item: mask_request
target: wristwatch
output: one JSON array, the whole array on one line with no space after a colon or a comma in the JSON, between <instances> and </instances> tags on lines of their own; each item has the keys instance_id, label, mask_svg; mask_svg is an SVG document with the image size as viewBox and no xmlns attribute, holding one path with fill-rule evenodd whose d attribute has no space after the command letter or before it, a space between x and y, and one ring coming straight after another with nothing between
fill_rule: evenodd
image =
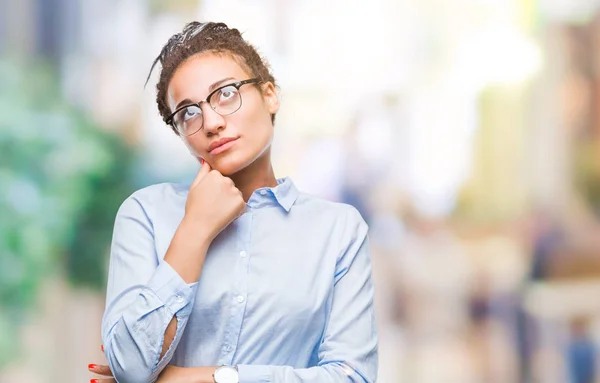
<instances>
[{"instance_id":1,"label":"wristwatch","mask_svg":"<svg viewBox=\"0 0 600 383\"><path fill-rule=\"evenodd\" d=\"M215 383L239 383L239 375L237 366L232 366L225 365L218 367L213 376Z\"/></svg>"}]
</instances>

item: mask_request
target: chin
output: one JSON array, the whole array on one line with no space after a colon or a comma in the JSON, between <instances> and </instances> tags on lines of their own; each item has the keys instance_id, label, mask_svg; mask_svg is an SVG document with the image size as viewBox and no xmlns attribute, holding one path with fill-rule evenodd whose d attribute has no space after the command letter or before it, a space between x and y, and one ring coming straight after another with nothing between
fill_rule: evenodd
<instances>
[{"instance_id":1,"label":"chin","mask_svg":"<svg viewBox=\"0 0 600 383\"><path fill-rule=\"evenodd\" d=\"M268 145L262 150L257 152L255 151L234 151L223 153L210 161L211 167L226 176L231 176L245 169L256 161L263 157L270 146Z\"/></svg>"},{"instance_id":2,"label":"chin","mask_svg":"<svg viewBox=\"0 0 600 383\"><path fill-rule=\"evenodd\" d=\"M230 158L232 159L226 158L221 158L212 165L212 168L218 171L225 176L231 176L246 168L251 162L247 163L249 161L241 161L238 159Z\"/></svg>"}]
</instances>

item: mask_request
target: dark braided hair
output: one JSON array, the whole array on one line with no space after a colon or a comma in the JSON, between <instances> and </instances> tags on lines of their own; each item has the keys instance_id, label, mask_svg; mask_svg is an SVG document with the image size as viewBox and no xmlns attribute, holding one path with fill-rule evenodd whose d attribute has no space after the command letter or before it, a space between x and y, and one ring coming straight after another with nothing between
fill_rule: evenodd
<instances>
[{"instance_id":1,"label":"dark braided hair","mask_svg":"<svg viewBox=\"0 0 600 383\"><path fill-rule=\"evenodd\" d=\"M164 46L158 56L153 63L146 82L148 82L156 64L160 62L162 68L156 88L157 92L156 100L159 112L165 123L171 112L166 102L166 97L168 85L175 71L185 60L194 55L204 52L211 52L229 54L237 61L239 65L253 77L259 78L261 83L270 82L276 87L275 80L265 59L261 57L253 46L244 40L240 32L236 29L229 28L226 24L212 22L202 23L194 21L186 24L182 31L172 36ZM276 114L272 114L271 119L274 124ZM173 131L178 134L176 129L172 126Z\"/></svg>"}]
</instances>

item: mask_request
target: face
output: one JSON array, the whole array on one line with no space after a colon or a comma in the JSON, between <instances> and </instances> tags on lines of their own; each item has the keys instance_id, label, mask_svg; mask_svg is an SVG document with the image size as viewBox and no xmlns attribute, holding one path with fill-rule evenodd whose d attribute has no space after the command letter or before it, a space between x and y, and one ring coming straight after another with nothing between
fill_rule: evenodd
<instances>
[{"instance_id":1,"label":"face","mask_svg":"<svg viewBox=\"0 0 600 383\"><path fill-rule=\"evenodd\" d=\"M232 175L245 168L268 151L272 142L274 130L270 115L277 112L279 103L275 88L272 83L259 84L262 92L258 90L255 84L242 85L239 89L239 94L242 100L241 107L233 113L225 116L218 113L207 103L202 103L203 126L201 130L182 139L193 155L208 162L210 166L225 175ZM233 58L225 54L218 54L206 52L191 57L181 64L174 73L168 87L166 100L171 112L182 106L204 100L214 90L223 86L252 78ZM231 93L226 91L222 96L216 95L226 102ZM185 118L192 118L193 114L188 114Z\"/></svg>"}]
</instances>

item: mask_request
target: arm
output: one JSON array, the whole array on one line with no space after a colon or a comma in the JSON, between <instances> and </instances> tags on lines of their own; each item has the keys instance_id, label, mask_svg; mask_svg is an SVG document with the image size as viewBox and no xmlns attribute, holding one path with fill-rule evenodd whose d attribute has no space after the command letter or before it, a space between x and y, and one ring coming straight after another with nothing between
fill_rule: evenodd
<instances>
[{"instance_id":1,"label":"arm","mask_svg":"<svg viewBox=\"0 0 600 383\"><path fill-rule=\"evenodd\" d=\"M154 248L154 236L152 224L139 201L133 196L123 203L117 215L112 243L107 296L107 308L103 318L102 329L105 354L116 379L123 382L151 382L170 360L186 324L192 308L198 279L209 242L205 240L186 240L193 225L183 220L176 232L164 260L159 263Z\"/></svg>"},{"instance_id":2,"label":"arm","mask_svg":"<svg viewBox=\"0 0 600 383\"><path fill-rule=\"evenodd\" d=\"M373 310L373 286L371 274L371 262L367 234L367 226L354 209L347 229L352 240L342 253L336 265L333 302L327 329L319 350L319 365L311 368L297 369L287 366L239 365L240 383L278 383L282 382L299 383L350 382L364 382L371 383L376 381L378 363L377 344L377 335ZM184 368L168 366L160 377L158 382L183 381L198 383L211 383L215 380L211 377L217 367L206 367Z\"/></svg>"},{"instance_id":3,"label":"arm","mask_svg":"<svg viewBox=\"0 0 600 383\"><path fill-rule=\"evenodd\" d=\"M113 237L107 294L107 307L103 318L102 331L105 353L114 376L119 381L129 383L154 381L169 362L180 339L192 309L198 281L209 245L218 233L244 211L245 205L241 192L234 186L233 181L210 169L210 165L204 164L198 173L188 192L185 209L185 215L174 235L163 261L159 263L154 244L154 229L151 221L139 200L134 195L124 202L117 215Z\"/></svg>"},{"instance_id":4,"label":"arm","mask_svg":"<svg viewBox=\"0 0 600 383\"><path fill-rule=\"evenodd\" d=\"M376 381L378 364L377 333L373 307L373 285L371 273L371 261L367 233L367 225L353 208L346 221L345 238L350 238L350 242L337 260L332 306L327 328L318 352L319 360L318 366L309 368L297 369L287 366L239 365L240 383L295 383L360 382L371 383Z\"/></svg>"}]
</instances>

